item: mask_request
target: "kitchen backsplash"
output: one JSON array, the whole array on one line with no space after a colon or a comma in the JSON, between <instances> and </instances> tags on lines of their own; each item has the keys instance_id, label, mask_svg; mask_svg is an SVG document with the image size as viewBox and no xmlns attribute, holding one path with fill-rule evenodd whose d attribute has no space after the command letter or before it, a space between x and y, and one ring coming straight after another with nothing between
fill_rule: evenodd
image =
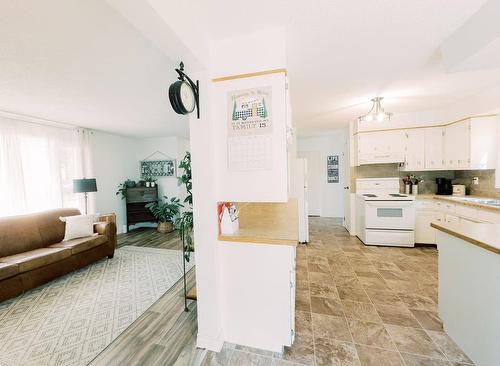
<instances>
[{"instance_id":1,"label":"kitchen backsplash","mask_svg":"<svg viewBox=\"0 0 500 366\"><path fill-rule=\"evenodd\" d=\"M419 184L419 194L434 194L437 190L437 186L435 181L437 177L441 177L453 179L454 184L458 171L428 171L414 172L400 171L398 164L375 164L371 165L365 165L351 168L351 175L352 179L351 183L351 187L355 188L355 178L372 178L395 177L400 177L401 179L406 176L411 174L422 177L424 181ZM463 179L457 184L465 184L470 187L472 181L472 177L477 175L471 175L470 178L464 176ZM493 188L494 186L494 171L484 171L481 173L489 172L493 180ZM404 189L402 179L400 182L402 192ZM482 181L486 182L486 178L482 180L480 177L480 187ZM468 180L468 183L463 183L464 180ZM462 173L469 173L467 172L459 172ZM491 179L487 178L489 182Z\"/></svg>"},{"instance_id":2,"label":"kitchen backsplash","mask_svg":"<svg viewBox=\"0 0 500 366\"><path fill-rule=\"evenodd\" d=\"M495 170L472 170L468 171L455 171L455 178L453 181L454 184L465 184L468 190L467 194L485 197L500 198L500 189L495 188ZM479 177L479 184L477 185L471 184L474 177Z\"/></svg>"},{"instance_id":3,"label":"kitchen backsplash","mask_svg":"<svg viewBox=\"0 0 500 366\"><path fill-rule=\"evenodd\" d=\"M402 178L410 174L421 176L424 181L419 184L419 194L434 194L438 188L434 180L438 177L449 178L453 180L453 184L464 184L467 188L467 194L485 197L500 198L500 189L495 188L495 170L479 170L457 171L432 171L412 172L400 171L398 164L375 164L371 165L365 165L351 168L351 187L355 190L355 178L371 178L398 177ZM473 177L479 177L479 185L472 184ZM403 184L401 180L401 188L403 192Z\"/></svg>"}]
</instances>

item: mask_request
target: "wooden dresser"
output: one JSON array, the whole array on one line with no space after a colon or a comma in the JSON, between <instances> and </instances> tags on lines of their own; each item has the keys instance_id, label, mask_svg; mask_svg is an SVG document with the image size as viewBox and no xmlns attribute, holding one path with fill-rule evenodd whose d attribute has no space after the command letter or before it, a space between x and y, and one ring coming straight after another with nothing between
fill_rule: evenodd
<instances>
[{"instance_id":1,"label":"wooden dresser","mask_svg":"<svg viewBox=\"0 0 500 366\"><path fill-rule=\"evenodd\" d=\"M144 207L149 203L158 201L158 186L150 188L146 187L136 187L127 189L126 207L127 213L127 231L129 231L129 226L132 225L143 222L157 222L157 221L148 208Z\"/></svg>"}]
</instances>

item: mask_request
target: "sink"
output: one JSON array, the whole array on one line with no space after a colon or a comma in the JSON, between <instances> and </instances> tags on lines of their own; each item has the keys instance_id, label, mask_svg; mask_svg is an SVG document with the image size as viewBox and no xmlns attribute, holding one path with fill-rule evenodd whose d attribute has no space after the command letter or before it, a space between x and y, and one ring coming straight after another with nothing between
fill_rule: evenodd
<instances>
[{"instance_id":1,"label":"sink","mask_svg":"<svg viewBox=\"0 0 500 366\"><path fill-rule=\"evenodd\" d=\"M489 199L471 198L463 198L464 201L472 202L480 204L496 206L500 206L500 200L493 199Z\"/></svg>"}]
</instances>

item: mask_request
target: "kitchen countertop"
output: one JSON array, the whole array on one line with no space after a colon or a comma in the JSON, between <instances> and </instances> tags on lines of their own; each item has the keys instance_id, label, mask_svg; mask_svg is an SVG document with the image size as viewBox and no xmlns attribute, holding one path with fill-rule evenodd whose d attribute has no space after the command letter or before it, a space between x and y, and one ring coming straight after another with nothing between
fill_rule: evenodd
<instances>
[{"instance_id":1,"label":"kitchen countertop","mask_svg":"<svg viewBox=\"0 0 500 366\"><path fill-rule=\"evenodd\" d=\"M463 240L497 254L500 254L500 225L496 224L478 223L466 223L462 222L461 224L437 222L432 222L431 227Z\"/></svg>"},{"instance_id":2,"label":"kitchen countertop","mask_svg":"<svg viewBox=\"0 0 500 366\"><path fill-rule=\"evenodd\" d=\"M416 198L417 200L428 199L434 199L438 200L451 202L468 206L495 211L500 213L500 206L495 206L466 200L469 198L475 199L494 200L494 198L490 198L470 195L468 196L437 195L431 194L423 194L421 195L417 195Z\"/></svg>"},{"instance_id":3,"label":"kitchen countertop","mask_svg":"<svg viewBox=\"0 0 500 366\"><path fill-rule=\"evenodd\" d=\"M249 243L256 244L266 244L298 246L298 209L296 200L291 200L286 203L263 203L241 202L236 203L239 214L239 232L229 235L219 235L217 240L224 241Z\"/></svg>"}]
</instances>

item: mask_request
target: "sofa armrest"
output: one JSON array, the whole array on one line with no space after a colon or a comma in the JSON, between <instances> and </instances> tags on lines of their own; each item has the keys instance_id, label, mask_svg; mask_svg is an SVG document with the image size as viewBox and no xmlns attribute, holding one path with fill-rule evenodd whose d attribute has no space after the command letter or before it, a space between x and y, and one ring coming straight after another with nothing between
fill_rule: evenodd
<instances>
[{"instance_id":1,"label":"sofa armrest","mask_svg":"<svg viewBox=\"0 0 500 366\"><path fill-rule=\"evenodd\" d=\"M116 248L117 240L117 228L115 223L113 222L99 222L94 224L94 232L102 235L106 235L113 249Z\"/></svg>"},{"instance_id":2,"label":"sofa armrest","mask_svg":"<svg viewBox=\"0 0 500 366\"><path fill-rule=\"evenodd\" d=\"M114 213L110 213L108 214L104 214L99 217L98 221L101 222L112 222L116 224L116 214Z\"/></svg>"}]
</instances>

